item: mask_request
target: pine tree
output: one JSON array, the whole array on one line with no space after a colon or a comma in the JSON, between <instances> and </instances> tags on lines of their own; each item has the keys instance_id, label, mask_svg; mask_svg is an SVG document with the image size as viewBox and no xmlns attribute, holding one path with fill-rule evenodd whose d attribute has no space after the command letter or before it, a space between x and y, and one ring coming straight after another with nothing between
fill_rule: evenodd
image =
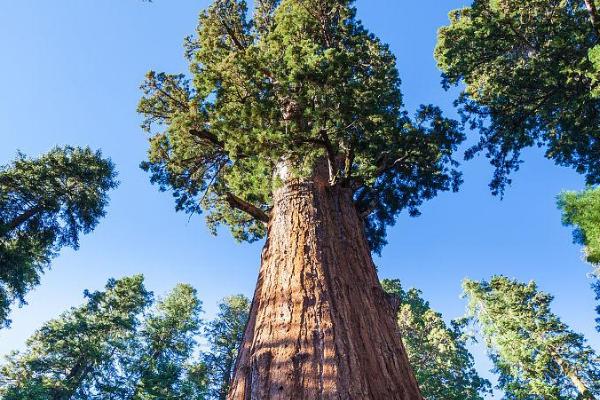
<instances>
[{"instance_id":1,"label":"pine tree","mask_svg":"<svg viewBox=\"0 0 600 400\"><path fill-rule=\"evenodd\" d=\"M596 300L600 300L600 195L600 188L590 188L581 192L565 192L560 195L558 203L559 207L563 212L563 223L567 226L574 226L573 238L575 242L585 246L585 255L588 262L595 266L596 270L594 272L595 280L592 286L596 294ZM597 328L600 332L600 318L599 316ZM600 316L600 304L596 310Z\"/></svg>"},{"instance_id":2,"label":"pine tree","mask_svg":"<svg viewBox=\"0 0 600 400\"><path fill-rule=\"evenodd\" d=\"M600 188L591 188L581 192L565 192L560 195L558 203L559 207L563 212L563 223L567 226L575 226L573 237L575 242L585 246L585 253L587 261L596 265L600 264Z\"/></svg>"},{"instance_id":3,"label":"pine tree","mask_svg":"<svg viewBox=\"0 0 600 400\"><path fill-rule=\"evenodd\" d=\"M188 285L181 284L176 286L169 295L157 303L153 311L149 313L128 349L127 356L119 369L125 371L123 386L132 388L123 398L133 400L185 400L204 399L206 382L206 369L204 365L194 362L192 357L197 345L196 338L201 326L201 303L197 297L195 289Z\"/></svg>"},{"instance_id":4,"label":"pine tree","mask_svg":"<svg viewBox=\"0 0 600 400\"><path fill-rule=\"evenodd\" d=\"M266 398L308 399L331 397L375 399L420 399L419 392L395 326L391 307L387 305L370 255L383 249L386 229L403 209L416 216L420 205L441 191L456 189L461 180L451 156L463 137L455 122L444 118L437 107L423 105L412 119L403 107L396 61L388 47L363 27L350 0L257 0L252 17L244 0L215 0L201 15L197 35L187 41L186 53L193 77L149 72L139 110L146 118L143 127L152 133L148 162L142 164L162 190L173 190L177 209L192 213L207 212L206 219L212 229L226 223L238 240L255 240L268 235L249 323L237 363L229 399Z\"/></svg>"},{"instance_id":5,"label":"pine tree","mask_svg":"<svg viewBox=\"0 0 600 400\"><path fill-rule=\"evenodd\" d=\"M574 332L549 310L552 296L538 290L537 285L533 282L525 284L497 275L488 282L464 281L465 294L469 300L469 312L480 327L496 370L500 374L499 388L505 391L508 399L543 399L548 400L587 399L596 399L600 394L600 358L587 344L583 336Z\"/></svg>"},{"instance_id":6,"label":"pine tree","mask_svg":"<svg viewBox=\"0 0 600 400\"><path fill-rule=\"evenodd\" d=\"M21 154L10 164L0 168L0 327L9 324L8 316L12 302L24 303L24 296L33 287L39 283L40 275L48 265L52 257L64 246L78 248L79 235L93 230L103 215L108 201L107 192L117 186L113 164L109 160L103 159L100 152L94 152L87 148L64 147L54 149L38 158L32 159Z\"/></svg>"},{"instance_id":7,"label":"pine tree","mask_svg":"<svg viewBox=\"0 0 600 400\"><path fill-rule=\"evenodd\" d=\"M210 383L210 389L209 393L212 399L225 400L231 383L236 358L243 339L244 330L247 323L250 306L250 302L244 295L236 295L224 299L219 305L219 312L216 318L209 323L205 333L210 349L203 356L203 362L207 369Z\"/></svg>"},{"instance_id":8,"label":"pine tree","mask_svg":"<svg viewBox=\"0 0 600 400\"><path fill-rule=\"evenodd\" d=\"M563 166L570 166L580 173L585 174L589 184L600 184L600 17L598 0L474 0L471 6L455 10L450 13L450 25L440 29L436 54L438 65L443 72L445 86L464 84L464 89L458 101L465 123L481 132L481 140L466 153L468 159L483 151L496 169L491 185L494 193L501 193L510 182L509 173L519 168L522 149L533 146L546 147L546 157Z\"/></svg>"},{"instance_id":9,"label":"pine tree","mask_svg":"<svg viewBox=\"0 0 600 400\"><path fill-rule=\"evenodd\" d=\"M60 400L91 399L93 394L97 392L96 382L105 382L107 376L115 373L113 368L115 354L123 351L134 337L140 315L150 302L150 294L144 289L142 276L136 276L129 278L109 281L104 291L91 293L86 292L87 301L84 305L70 310L44 325L28 340L26 351L13 353L0 371L4 383L0 389L0 394L3 400ZM100 391L107 393L119 389L103 387Z\"/></svg>"},{"instance_id":10,"label":"pine tree","mask_svg":"<svg viewBox=\"0 0 600 400\"><path fill-rule=\"evenodd\" d=\"M480 377L474 367L474 360L467 348L467 338L461 330L461 325L459 321L453 321L450 328L444 321L440 314L431 309L429 303L422 298L422 293L416 289L404 290L399 280L383 280L382 284L385 291L396 298L399 306L397 316L398 323L410 362L420 386L423 396L429 400L482 400L486 394L491 393L491 386L488 381Z\"/></svg>"},{"instance_id":11,"label":"pine tree","mask_svg":"<svg viewBox=\"0 0 600 400\"><path fill-rule=\"evenodd\" d=\"M195 357L198 350L196 339L201 325L201 304L194 289L187 285L179 285L152 308L153 296L144 287L141 275L117 280L110 280L104 292L86 293L87 301L84 305L70 310L46 324L29 339L25 352L14 352L0 368L0 397L4 400L114 400L203 400L207 398L208 373L206 365Z\"/></svg>"}]
</instances>

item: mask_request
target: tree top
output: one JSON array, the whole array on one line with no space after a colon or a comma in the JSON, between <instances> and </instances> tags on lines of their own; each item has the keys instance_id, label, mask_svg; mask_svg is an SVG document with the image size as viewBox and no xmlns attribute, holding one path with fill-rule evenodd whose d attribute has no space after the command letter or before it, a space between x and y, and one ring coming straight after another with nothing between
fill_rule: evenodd
<instances>
[{"instance_id":1,"label":"tree top","mask_svg":"<svg viewBox=\"0 0 600 400\"><path fill-rule=\"evenodd\" d=\"M178 209L190 212L210 211L207 220L211 228L223 222L230 226L235 237L241 240L253 240L263 236L271 207L273 190L279 185L275 172L283 161L296 178L309 178L319 160L326 160L329 168L329 185L342 185L353 191L357 207L364 218L371 247L378 252L385 242L385 229L403 208L417 216L419 205L439 192L457 188L460 178L451 155L463 138L454 121L446 119L437 107L423 105L412 119L404 109L395 57L387 46L366 30L358 19L352 1L330 0L258 0L251 16L243 0L215 0L200 16L196 35L186 40L186 54L190 63L190 76L150 72L142 88L144 94L138 109L145 117L143 127L152 133L149 159L143 165L162 189L173 189Z\"/></svg>"}]
</instances>

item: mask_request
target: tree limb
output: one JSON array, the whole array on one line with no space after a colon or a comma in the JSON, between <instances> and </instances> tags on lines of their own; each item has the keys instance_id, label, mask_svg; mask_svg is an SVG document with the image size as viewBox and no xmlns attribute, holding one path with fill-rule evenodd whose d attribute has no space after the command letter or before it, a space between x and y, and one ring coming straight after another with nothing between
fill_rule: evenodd
<instances>
[{"instance_id":1,"label":"tree limb","mask_svg":"<svg viewBox=\"0 0 600 400\"><path fill-rule=\"evenodd\" d=\"M258 207L248 202L233 194L228 192L225 196L226 196L226 200L231 207L239 210L244 212L253 217L253 218L266 224L269 222L270 218L269 214Z\"/></svg>"},{"instance_id":2,"label":"tree limb","mask_svg":"<svg viewBox=\"0 0 600 400\"><path fill-rule=\"evenodd\" d=\"M31 218L43 210L43 205L39 204L30 208L19 215L0 229L0 236L5 235L16 229L20 226L26 222Z\"/></svg>"},{"instance_id":3,"label":"tree limb","mask_svg":"<svg viewBox=\"0 0 600 400\"><path fill-rule=\"evenodd\" d=\"M223 141L219 140L217 136L211 132L207 130L202 130L192 129L188 132L193 136L200 139L205 140L218 147L223 148L224 148L225 145Z\"/></svg>"}]
</instances>

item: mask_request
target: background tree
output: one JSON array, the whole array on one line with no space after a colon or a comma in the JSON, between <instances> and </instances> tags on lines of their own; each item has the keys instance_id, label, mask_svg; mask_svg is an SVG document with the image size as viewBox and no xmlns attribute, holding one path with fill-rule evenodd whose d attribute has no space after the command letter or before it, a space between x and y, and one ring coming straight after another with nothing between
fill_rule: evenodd
<instances>
[{"instance_id":1,"label":"background tree","mask_svg":"<svg viewBox=\"0 0 600 400\"><path fill-rule=\"evenodd\" d=\"M191 360L197 344L195 338L200 329L201 302L197 298L196 291L189 285L179 284L162 300L158 301L154 308L144 320L132 343L128 347L127 356L119 369L125 372L124 386L131 386L131 391L124 398L134 400L149 400L204 399L205 377L187 372L191 370L199 371L197 366Z\"/></svg>"},{"instance_id":2,"label":"background tree","mask_svg":"<svg viewBox=\"0 0 600 400\"><path fill-rule=\"evenodd\" d=\"M115 354L125 350L128 342L133 339L140 314L149 303L151 295L144 289L142 276L135 276L130 278L109 281L104 291L91 293L86 292L87 300L85 304L64 313L56 319L47 323L28 340L26 350L22 353L13 353L1 371L5 383L0 390L1 397L6 400L18 399L53 400L88 399L97 391L96 383L106 381L106 376L116 373L112 368ZM102 387L103 393L115 392L118 388Z\"/></svg>"},{"instance_id":3,"label":"background tree","mask_svg":"<svg viewBox=\"0 0 600 400\"><path fill-rule=\"evenodd\" d=\"M581 192L566 192L561 194L558 201L559 208L563 211L563 223L567 226L575 226L573 237L575 242L585 246L585 252L586 260L590 263L597 266L600 262L600 188L591 188Z\"/></svg>"},{"instance_id":4,"label":"background tree","mask_svg":"<svg viewBox=\"0 0 600 400\"><path fill-rule=\"evenodd\" d=\"M585 175L589 184L600 184L600 20L598 0L474 0L471 6L450 12L450 25L440 29L435 55L444 76L444 84L448 86L463 83L465 87L457 102L465 122L482 133L480 141L466 152L467 159L484 150L496 170L491 186L494 193L501 193L510 180L509 173L519 168L521 150L530 146L546 147L546 157L563 166L570 166Z\"/></svg>"},{"instance_id":5,"label":"background tree","mask_svg":"<svg viewBox=\"0 0 600 400\"><path fill-rule=\"evenodd\" d=\"M201 15L196 37L187 40L186 54L190 62L191 77L150 72L142 87L144 94L138 109L146 117L143 127L152 134L148 161L142 164L162 190L173 190L177 209L193 213L204 211L210 228L226 223L238 240L255 240L269 233L254 303L232 386L231 399L241 399L249 389L255 397L268 398L272 392L283 398L312 399L321 396L376 398L420 398L398 335L390 307L381 307L385 299L372 262L370 251L380 251L385 242L385 229L403 209L417 216L419 204L443 191L457 188L460 178L451 155L463 138L455 122L444 118L437 107L422 106L413 120L404 110L395 58L387 46L361 26L351 0L257 0L251 17L244 0L215 0ZM388 343L390 352L377 350L381 343ZM360 354L349 349L362 347ZM346 287L360 288L348 293Z\"/></svg>"},{"instance_id":6,"label":"background tree","mask_svg":"<svg viewBox=\"0 0 600 400\"><path fill-rule=\"evenodd\" d=\"M596 399L600 394L600 358L587 344L583 336L574 332L549 310L552 296L538 290L535 283L524 284L497 275L488 282L464 281L465 294L469 300L469 312L480 327L496 370L500 374L499 388L505 391L508 399L534 399L541 398L549 400L570 399Z\"/></svg>"},{"instance_id":7,"label":"background tree","mask_svg":"<svg viewBox=\"0 0 600 400\"><path fill-rule=\"evenodd\" d=\"M202 357L208 372L210 387L209 393L212 399L225 400L229 390L236 358L243 339L244 330L248 321L250 305L249 299L242 295L236 295L224 299L219 305L219 311L217 317L208 324L205 334L210 348Z\"/></svg>"},{"instance_id":8,"label":"background tree","mask_svg":"<svg viewBox=\"0 0 600 400\"><path fill-rule=\"evenodd\" d=\"M11 303L15 301L23 303L25 294L34 286L39 283L40 275L51 259L64 245L77 248L80 233L88 233L95 228L100 218L104 216L108 199L107 192L117 186L113 164L98 152L94 152L88 148L63 147L54 149L38 158L32 159L21 154L10 164L0 168L0 326L9 324L8 315Z\"/></svg>"},{"instance_id":9,"label":"background tree","mask_svg":"<svg viewBox=\"0 0 600 400\"><path fill-rule=\"evenodd\" d=\"M600 188L591 188L581 192L564 192L559 198L558 204L563 212L563 223L568 226L575 226L573 237L575 242L585 246L585 252L586 260L596 267L594 274L596 279L592 286L596 294L596 300L600 300L600 270L598 266L600 265ZM600 318L597 319L598 324L597 328L600 332ZM596 309L600 316L600 304Z\"/></svg>"},{"instance_id":10,"label":"background tree","mask_svg":"<svg viewBox=\"0 0 600 400\"><path fill-rule=\"evenodd\" d=\"M420 386L423 396L429 400L482 400L486 394L491 393L491 384L479 376L474 367L474 360L467 348L467 338L463 333L459 323L453 321L451 327L447 326L440 314L431 309L429 303L423 300L421 292L416 289L404 290L399 280L383 280L382 284L385 291L397 299L399 306L397 317L399 326L410 362Z\"/></svg>"}]
</instances>

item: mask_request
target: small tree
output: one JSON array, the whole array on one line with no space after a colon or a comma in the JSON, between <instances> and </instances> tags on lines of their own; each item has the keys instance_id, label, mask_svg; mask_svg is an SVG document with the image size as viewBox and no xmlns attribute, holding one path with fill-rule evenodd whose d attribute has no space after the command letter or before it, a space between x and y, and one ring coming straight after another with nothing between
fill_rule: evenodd
<instances>
[{"instance_id":1,"label":"small tree","mask_svg":"<svg viewBox=\"0 0 600 400\"><path fill-rule=\"evenodd\" d=\"M585 399L596 399L600 394L600 358L587 344L583 336L574 332L549 310L552 296L539 291L535 283L523 284L498 275L488 282L464 281L465 294L469 300L469 313L480 326L496 370L500 374L499 387L507 393L507 398L516 399L537 399L558 400L578 398Z\"/></svg>"},{"instance_id":2,"label":"small tree","mask_svg":"<svg viewBox=\"0 0 600 400\"><path fill-rule=\"evenodd\" d=\"M573 237L575 242L585 246L586 260L592 264L596 265L600 264L600 188L590 189L580 192L565 192L560 195L558 203L559 207L563 212L563 223L567 226L575 226Z\"/></svg>"},{"instance_id":3,"label":"small tree","mask_svg":"<svg viewBox=\"0 0 600 400\"><path fill-rule=\"evenodd\" d=\"M591 188L581 192L565 192L560 195L558 203L563 212L563 223L568 226L575 226L573 236L575 242L585 246L585 250L586 260L596 267L595 275L596 279L592 286L596 294L596 300L600 300L600 269L597 268L600 264L600 188ZM598 324L597 328L600 332L600 318L597 319ZM600 304L596 310L600 316Z\"/></svg>"},{"instance_id":4,"label":"small tree","mask_svg":"<svg viewBox=\"0 0 600 400\"><path fill-rule=\"evenodd\" d=\"M124 398L134 400L186 400L203 399L206 383L206 370L203 365L192 362L193 353L196 348L195 337L200 328L201 303L197 298L195 289L188 285L181 284L176 286L169 295L157 303L154 309L145 319L128 352L129 356L121 367L125 373L126 385L133 388Z\"/></svg>"},{"instance_id":5,"label":"small tree","mask_svg":"<svg viewBox=\"0 0 600 400\"><path fill-rule=\"evenodd\" d=\"M219 312L216 318L209 323L205 333L210 349L202 357L208 372L210 387L209 393L213 399L225 400L228 393L232 378L236 358L243 339L244 330L248 321L250 302L244 295L236 295L224 299L219 305Z\"/></svg>"},{"instance_id":6,"label":"small tree","mask_svg":"<svg viewBox=\"0 0 600 400\"><path fill-rule=\"evenodd\" d=\"M452 321L452 326L448 327L440 314L431 309L429 303L423 300L421 292L416 289L404 290L399 280L383 280L382 284L385 291L397 299L399 306L397 318L409 359L424 397L429 400L482 400L486 394L491 392L491 386L489 382L479 376L474 367L474 360L467 348L467 337L462 333L460 323Z\"/></svg>"},{"instance_id":7,"label":"small tree","mask_svg":"<svg viewBox=\"0 0 600 400\"><path fill-rule=\"evenodd\" d=\"M574 167L577 172L585 174L589 184L600 184L600 25L599 4L597 0L474 0L471 6L452 11L450 15L450 25L440 29L437 48L435 54L446 86L463 83L465 87L458 101L465 122L481 132L481 140L466 153L468 159L484 150L496 170L491 186L495 193L501 193L510 180L509 173L519 168L521 151L530 146L546 147L546 157L560 165Z\"/></svg>"},{"instance_id":8,"label":"small tree","mask_svg":"<svg viewBox=\"0 0 600 400\"><path fill-rule=\"evenodd\" d=\"M86 292L87 300L85 304L64 313L56 319L47 323L28 340L26 350L22 353L13 353L1 370L4 384L0 389L2 400L20 400L24 399L49 400L91 399L97 388L94 383L106 381L106 376L114 373L113 367L115 354L124 350L133 338L140 314L150 302L150 294L145 290L141 276L108 281L105 291L92 293ZM101 390L106 394L116 388L105 388Z\"/></svg>"},{"instance_id":9,"label":"small tree","mask_svg":"<svg viewBox=\"0 0 600 400\"><path fill-rule=\"evenodd\" d=\"M9 324L8 315L11 303L15 301L23 303L25 294L34 286L39 283L40 275L55 254L64 246L78 247L80 233L88 233L94 229L100 218L104 216L108 199L107 192L117 186L113 164L109 160L103 159L101 153L85 148L56 148L36 159L28 158L21 154L10 164L0 168L0 326Z\"/></svg>"}]
</instances>

